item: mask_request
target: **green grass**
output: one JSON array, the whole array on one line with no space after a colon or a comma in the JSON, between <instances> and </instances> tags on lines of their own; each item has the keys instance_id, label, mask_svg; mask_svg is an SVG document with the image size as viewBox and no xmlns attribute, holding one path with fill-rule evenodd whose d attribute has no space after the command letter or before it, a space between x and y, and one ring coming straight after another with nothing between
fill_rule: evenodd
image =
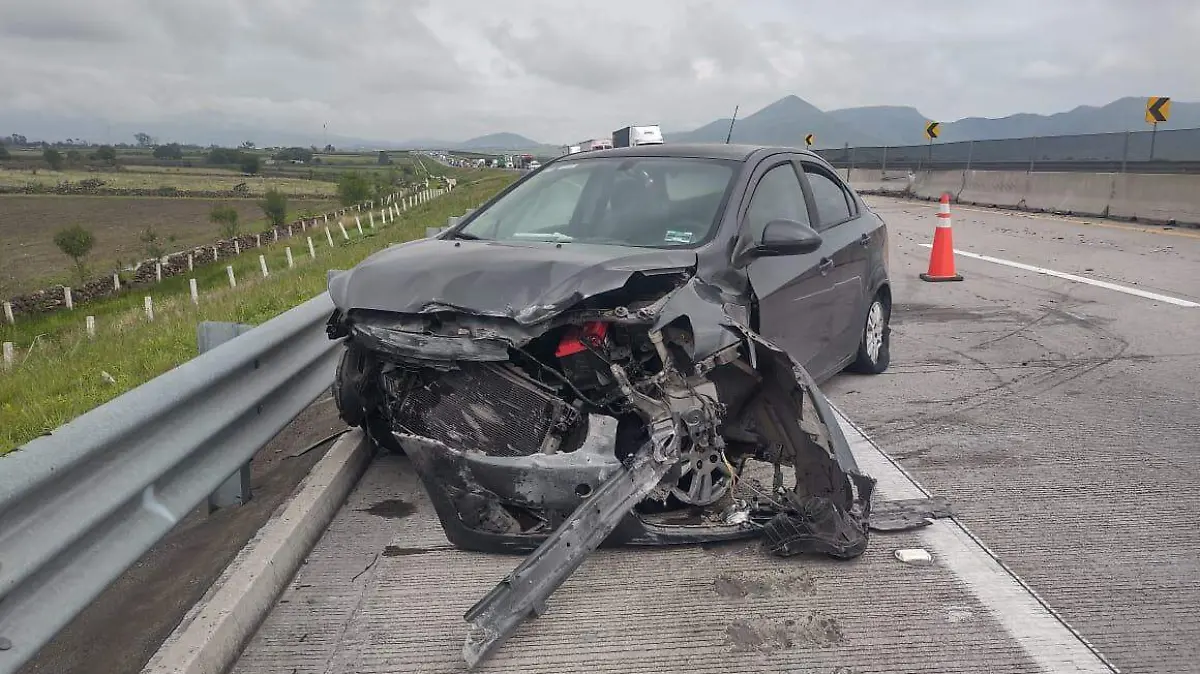
<instances>
[{"instance_id":1,"label":"green grass","mask_svg":"<svg viewBox=\"0 0 1200 674\"><path fill-rule=\"evenodd\" d=\"M352 239L345 243L334 225L335 247L330 250L322 229L316 230L317 260L310 260L304 238L295 238L201 268L194 273L200 287L200 306L190 304L186 278L168 279L145 292L132 293L67 312L63 311L9 328L0 341L13 341L17 344L16 365L10 372L0 372L0 456L196 356L195 327L203 319L258 324L324 291L327 269L348 269L372 253L394 243L423 236L427 226L444 226L448 217L477 206L513 180L515 176L489 176L401 214L397 220L372 232L364 222L365 237L348 227ZM145 293L154 297L155 321L148 323L141 307ZM84 314L96 315L97 337L89 341L84 330ZM271 275L262 279L256 251L266 255ZM228 288L225 265L233 264L239 287ZM291 245L297 268L286 269L284 245Z\"/></svg>"}]
</instances>

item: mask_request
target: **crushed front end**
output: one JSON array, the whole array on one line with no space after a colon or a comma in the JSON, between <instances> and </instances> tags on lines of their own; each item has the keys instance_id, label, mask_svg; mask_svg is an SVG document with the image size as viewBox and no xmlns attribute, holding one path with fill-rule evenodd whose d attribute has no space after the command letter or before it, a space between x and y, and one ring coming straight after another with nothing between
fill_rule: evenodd
<instances>
[{"instance_id":1,"label":"crushed front end","mask_svg":"<svg viewBox=\"0 0 1200 674\"><path fill-rule=\"evenodd\" d=\"M335 314L328 327L332 337L346 338L347 354L339 374L338 403L347 422L364 425L381 445L406 452L421 475L450 541L472 550L523 552L534 550L608 480L625 469L644 446L671 461L651 490L616 522L604 544L664 544L727 540L760 535L767 523L797 497L819 499L861 534L861 541L840 546L846 557L865 542L870 480L860 475L826 402L806 373L785 354L736 320L728 298L685 272L635 276L619 288L586 298L531 325L506 315L484 315L438 305L414 314L353 310ZM738 485L749 460L774 466L772 484ZM781 476L787 467L796 478L785 485Z\"/></svg>"}]
</instances>

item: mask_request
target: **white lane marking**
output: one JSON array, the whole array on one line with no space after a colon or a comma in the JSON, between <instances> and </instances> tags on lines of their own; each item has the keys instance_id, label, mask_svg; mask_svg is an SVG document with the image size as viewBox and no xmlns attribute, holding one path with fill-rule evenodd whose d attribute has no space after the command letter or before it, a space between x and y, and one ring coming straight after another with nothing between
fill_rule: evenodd
<instances>
[{"instance_id":1,"label":"white lane marking","mask_svg":"<svg viewBox=\"0 0 1200 674\"><path fill-rule=\"evenodd\" d=\"M1036 593L1008 568L968 530L955 519L941 519L920 530L922 541L933 553L935 562L951 570L968 588L997 621L1043 671L1112 674L1119 671L1039 597ZM926 498L930 495L835 406L837 420L862 471L876 479L878 490L890 499Z\"/></svg>"},{"instance_id":2,"label":"white lane marking","mask_svg":"<svg viewBox=\"0 0 1200 674\"><path fill-rule=\"evenodd\" d=\"M1200 307L1199 303L1099 280L1012 261L955 249L954 254L1003 265L1058 278L1091 285L1131 295L1188 308L1196 308ZM932 248L932 244L920 243L921 247Z\"/></svg>"}]
</instances>

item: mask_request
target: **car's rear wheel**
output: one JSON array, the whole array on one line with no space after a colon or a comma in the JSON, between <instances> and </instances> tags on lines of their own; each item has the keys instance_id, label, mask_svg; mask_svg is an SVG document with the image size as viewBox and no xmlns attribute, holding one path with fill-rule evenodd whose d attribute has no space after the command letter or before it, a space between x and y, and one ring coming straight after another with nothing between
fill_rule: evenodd
<instances>
[{"instance_id":1,"label":"car's rear wheel","mask_svg":"<svg viewBox=\"0 0 1200 674\"><path fill-rule=\"evenodd\" d=\"M890 364L890 302L885 292L880 290L872 300L862 332L856 358L849 369L856 372L871 374L878 374L884 372Z\"/></svg>"}]
</instances>

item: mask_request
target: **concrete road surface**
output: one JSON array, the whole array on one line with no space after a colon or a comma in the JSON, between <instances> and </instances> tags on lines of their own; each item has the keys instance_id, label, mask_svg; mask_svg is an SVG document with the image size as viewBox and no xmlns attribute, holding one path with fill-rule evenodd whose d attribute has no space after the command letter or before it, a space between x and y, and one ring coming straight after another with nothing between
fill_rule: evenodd
<instances>
[{"instance_id":1,"label":"concrete road surface","mask_svg":"<svg viewBox=\"0 0 1200 674\"><path fill-rule=\"evenodd\" d=\"M1120 291L961 255L956 260L962 283L925 283L916 278L927 266L936 205L874 197L869 201L890 224L895 298L892 368L880 378L842 375L825 386L828 395L925 486L951 499L970 528L1050 605L1125 672L1193 671L1200 660L1200 329L1200 309L1170 302L1200 303L1200 231L953 207L953 232L958 250L1114 284ZM1165 296L1161 300L1128 293L1132 290Z\"/></svg>"},{"instance_id":2,"label":"concrete road surface","mask_svg":"<svg viewBox=\"0 0 1200 674\"><path fill-rule=\"evenodd\" d=\"M552 599L549 613L525 625L483 671L945 672L1105 671L1087 643L1125 672L1191 671L1200 657L1200 576L1197 565L1200 470L1200 294L1200 233L959 208L954 221L961 283L925 283L916 279L928 261L935 205L871 198L891 226L895 299L892 368L880 377L840 375L824 387L834 402L933 494L950 497L965 524L1008 569L944 520L921 532L874 536L867 556L855 562L772 558L751 544L655 550L615 550L598 552ZM462 613L518 562L514 557L464 553L450 548L404 458L378 459L243 655L236 673L461 671ZM908 567L891 557L896 547L921 545L934 552L934 566ZM892 465L878 453L868 470L892 479L880 492L898 498ZM1010 570L1027 583L1032 593L1005 574Z\"/></svg>"}]
</instances>

